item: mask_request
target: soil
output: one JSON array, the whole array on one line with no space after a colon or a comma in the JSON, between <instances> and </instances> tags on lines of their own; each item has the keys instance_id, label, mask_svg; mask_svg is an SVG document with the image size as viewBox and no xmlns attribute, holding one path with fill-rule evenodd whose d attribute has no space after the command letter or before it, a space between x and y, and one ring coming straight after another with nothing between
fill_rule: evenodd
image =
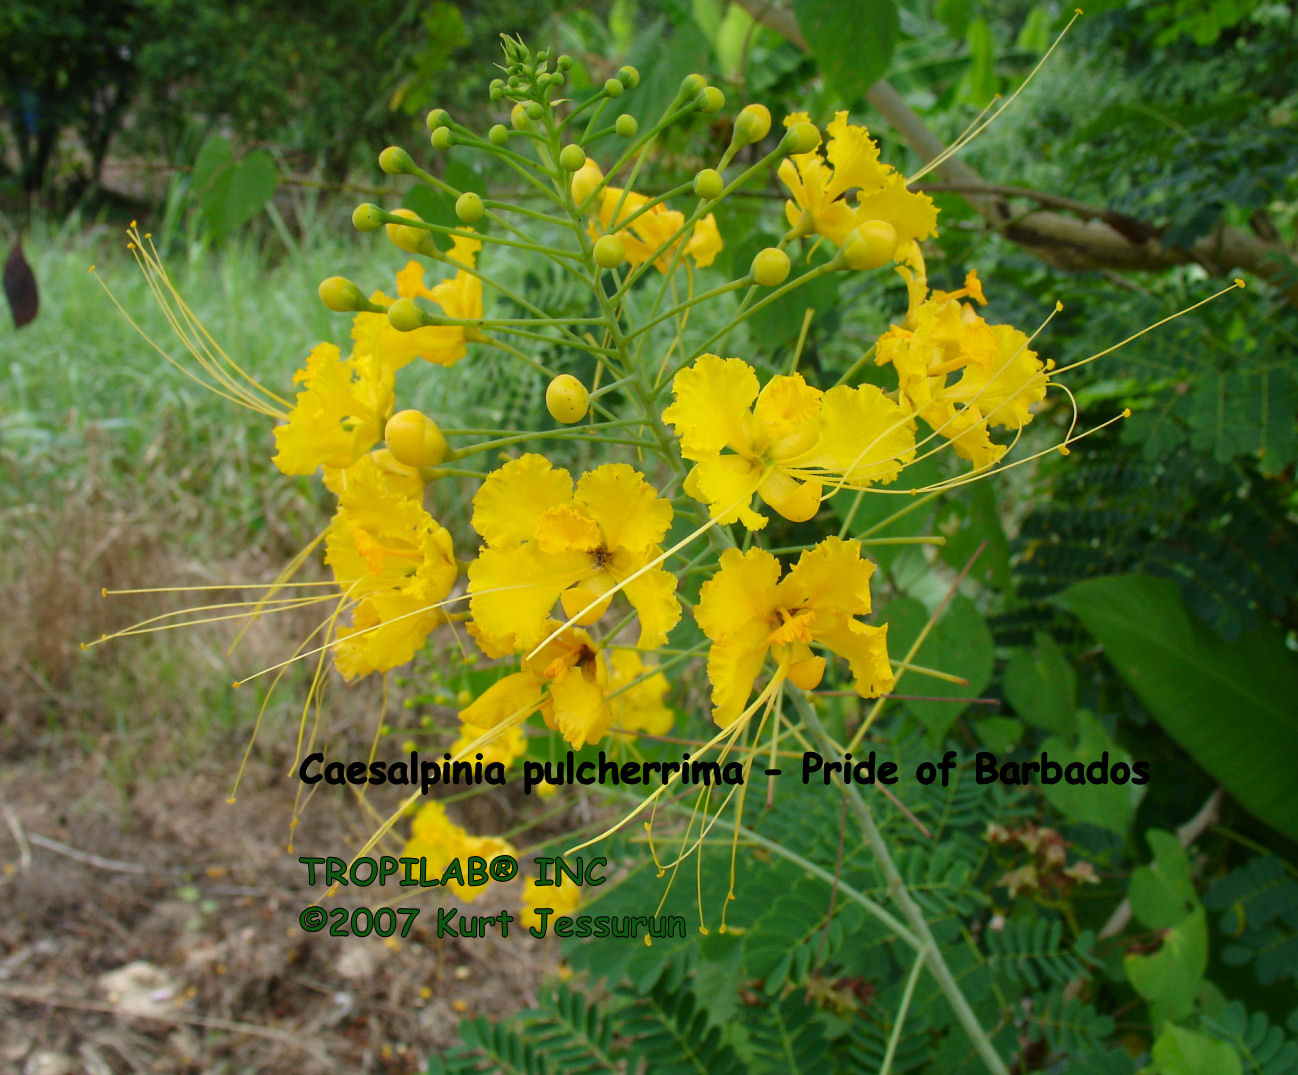
<instances>
[{"instance_id":1,"label":"soil","mask_svg":"<svg viewBox=\"0 0 1298 1075\"><path fill-rule=\"evenodd\" d=\"M322 901L323 885L310 886L298 855L351 855L367 835L354 798L315 796L286 847L296 781L266 762L250 766L235 804L227 804L231 772L216 764L140 779L124 791L105 776L103 756L25 756L5 720L5 748L0 764L0 1054L0 1071L36 1075L199 1072L421 1072L432 1054L455 1041L460 1018L509 1012L525 1005L556 962L557 951L527 936L435 939L437 899L391 900L399 887L353 889ZM377 907L385 899L423 909L406 940L304 933L297 916L308 905ZM503 889L500 901L517 909L518 893ZM398 799L371 798L383 815Z\"/></svg>"}]
</instances>

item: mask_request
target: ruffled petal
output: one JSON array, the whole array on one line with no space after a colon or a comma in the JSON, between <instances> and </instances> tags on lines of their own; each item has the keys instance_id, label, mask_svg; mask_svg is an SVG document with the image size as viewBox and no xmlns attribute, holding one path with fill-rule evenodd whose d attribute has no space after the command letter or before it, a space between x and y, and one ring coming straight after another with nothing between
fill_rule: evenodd
<instances>
[{"instance_id":1,"label":"ruffled petal","mask_svg":"<svg viewBox=\"0 0 1298 1075\"><path fill-rule=\"evenodd\" d=\"M837 613L849 617L868 614L871 609L870 581L875 570L874 563L861 557L859 542L831 536L803 552L795 565L779 584L777 600L783 608L813 608L822 614L817 623L828 622L823 613Z\"/></svg>"},{"instance_id":2,"label":"ruffled petal","mask_svg":"<svg viewBox=\"0 0 1298 1075\"><path fill-rule=\"evenodd\" d=\"M671 573L660 568L652 568L626 584L622 591L636 612L640 626L640 634L636 646L642 649L653 649L665 644L669 633L679 620L681 613L680 605L675 595L678 580ZM620 567L623 561L619 558L613 566ZM628 577L631 571L618 577Z\"/></svg>"},{"instance_id":3,"label":"ruffled petal","mask_svg":"<svg viewBox=\"0 0 1298 1075\"><path fill-rule=\"evenodd\" d=\"M528 545L484 549L468 568L471 617L481 631L491 638L502 642L512 636L517 649L529 649L545 638L547 620L560 594L578 579L570 576L550 574L532 546Z\"/></svg>"},{"instance_id":4,"label":"ruffled petal","mask_svg":"<svg viewBox=\"0 0 1298 1075\"><path fill-rule=\"evenodd\" d=\"M842 620L833 626L813 632L815 640L833 652L849 661L854 681L854 688L861 697L872 698L891 691L896 681L888 659L886 641L887 627L867 625L855 620Z\"/></svg>"},{"instance_id":5,"label":"ruffled petal","mask_svg":"<svg viewBox=\"0 0 1298 1075\"><path fill-rule=\"evenodd\" d=\"M489 546L507 546L531 539L535 533L541 514L570 502L573 482L566 470L555 468L540 454L528 454L509 462L488 476L475 496L472 525Z\"/></svg>"},{"instance_id":6,"label":"ruffled petal","mask_svg":"<svg viewBox=\"0 0 1298 1075\"><path fill-rule=\"evenodd\" d=\"M704 354L691 365L677 373L673 382L674 402L663 411L663 421L672 424L680 440L683 458L699 461L729 446L737 451L748 451L752 441L753 419L749 409L759 390L758 380L752 367L738 358L723 359L713 354Z\"/></svg>"},{"instance_id":7,"label":"ruffled petal","mask_svg":"<svg viewBox=\"0 0 1298 1075\"><path fill-rule=\"evenodd\" d=\"M620 548L640 552L661 543L671 523L672 511L670 501L660 498L640 473L627 464L605 464L583 475L578 481L574 496L596 523L603 535L605 548L609 550Z\"/></svg>"},{"instance_id":8,"label":"ruffled petal","mask_svg":"<svg viewBox=\"0 0 1298 1075\"><path fill-rule=\"evenodd\" d=\"M856 388L841 386L830 389L822 401L820 425L822 437L808 459L829 474L841 475L847 487L858 488L875 483L889 483L897 478L902 468L915 458L913 423L898 404L887 397L876 385L862 385Z\"/></svg>"},{"instance_id":9,"label":"ruffled petal","mask_svg":"<svg viewBox=\"0 0 1298 1075\"><path fill-rule=\"evenodd\" d=\"M699 600L694 609L694 615L701 629L712 641L719 641L755 622L761 626L763 643L769 628L768 621L777 604L777 583L781 567L775 556L765 550L754 548L744 552L730 547L721 553L718 570L701 588Z\"/></svg>"},{"instance_id":10,"label":"ruffled petal","mask_svg":"<svg viewBox=\"0 0 1298 1075\"><path fill-rule=\"evenodd\" d=\"M724 525L738 521L751 530L760 530L767 524L767 518L751 509L751 500L762 482L766 469L762 464L736 455L718 455L704 460L696 465L685 485L686 491L709 505L711 517Z\"/></svg>"},{"instance_id":11,"label":"ruffled petal","mask_svg":"<svg viewBox=\"0 0 1298 1075\"><path fill-rule=\"evenodd\" d=\"M520 672L505 677L490 686L475 700L459 714L460 720L465 724L481 730L489 730L512 718L518 718L521 713L529 715L540 706L545 682L540 676L526 672Z\"/></svg>"},{"instance_id":12,"label":"ruffled petal","mask_svg":"<svg viewBox=\"0 0 1298 1075\"><path fill-rule=\"evenodd\" d=\"M612 715L602 687L578 667L567 670L556 678L550 686L550 697L553 704L553 719L559 731L574 750L579 750L588 743L597 741L605 735L611 722Z\"/></svg>"},{"instance_id":13,"label":"ruffled petal","mask_svg":"<svg viewBox=\"0 0 1298 1075\"><path fill-rule=\"evenodd\" d=\"M765 640L766 628L764 623L751 623L744 629L737 630L723 641L714 642L709 651L708 660L708 675L713 687L714 720L722 728L728 727L740 717L752 692L754 683L763 666L767 653Z\"/></svg>"}]
</instances>

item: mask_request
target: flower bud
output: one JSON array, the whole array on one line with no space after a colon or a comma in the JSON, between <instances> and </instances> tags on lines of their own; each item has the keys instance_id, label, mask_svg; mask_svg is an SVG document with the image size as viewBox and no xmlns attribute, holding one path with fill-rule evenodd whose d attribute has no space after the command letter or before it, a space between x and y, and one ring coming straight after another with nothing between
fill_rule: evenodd
<instances>
[{"instance_id":1,"label":"flower bud","mask_svg":"<svg viewBox=\"0 0 1298 1075\"><path fill-rule=\"evenodd\" d=\"M549 76L549 84L551 88L556 90L562 88L566 81L565 76L559 72L555 72Z\"/></svg>"},{"instance_id":2,"label":"flower bud","mask_svg":"<svg viewBox=\"0 0 1298 1075\"><path fill-rule=\"evenodd\" d=\"M700 109L706 113L717 113L725 106L725 96L722 90L717 87L709 85L703 90L700 101Z\"/></svg>"},{"instance_id":3,"label":"flower bud","mask_svg":"<svg viewBox=\"0 0 1298 1075\"><path fill-rule=\"evenodd\" d=\"M352 215L353 226L359 231L366 232L376 231L383 223L383 209L371 203L365 203L356 207Z\"/></svg>"},{"instance_id":4,"label":"flower bud","mask_svg":"<svg viewBox=\"0 0 1298 1075\"><path fill-rule=\"evenodd\" d=\"M623 82L615 78L611 78L606 80L604 87L605 94L610 98L616 98L621 96L625 89Z\"/></svg>"},{"instance_id":5,"label":"flower bud","mask_svg":"<svg viewBox=\"0 0 1298 1075\"><path fill-rule=\"evenodd\" d=\"M386 423L385 438L388 448L397 461L411 467L436 466L445 460L450 450L446 440L437 424L418 410L403 410L393 415Z\"/></svg>"},{"instance_id":6,"label":"flower bud","mask_svg":"<svg viewBox=\"0 0 1298 1075\"><path fill-rule=\"evenodd\" d=\"M871 220L860 225L845 238L840 254L847 267L854 270L867 270L881 267L893 259L898 243L898 238L894 225L882 220Z\"/></svg>"},{"instance_id":7,"label":"flower bud","mask_svg":"<svg viewBox=\"0 0 1298 1075\"><path fill-rule=\"evenodd\" d=\"M682 81L678 93L678 99L693 101L706 88L707 84L703 77L696 73L688 74Z\"/></svg>"},{"instance_id":8,"label":"flower bud","mask_svg":"<svg viewBox=\"0 0 1298 1075\"><path fill-rule=\"evenodd\" d=\"M527 117L534 121L540 120L543 115L545 110L543 105L535 101L529 101L524 103L524 107Z\"/></svg>"},{"instance_id":9,"label":"flower bud","mask_svg":"<svg viewBox=\"0 0 1298 1075\"><path fill-rule=\"evenodd\" d=\"M430 111L426 119L426 123L427 129L431 132L449 123L450 117L446 110L441 108L436 108Z\"/></svg>"},{"instance_id":10,"label":"flower bud","mask_svg":"<svg viewBox=\"0 0 1298 1075\"><path fill-rule=\"evenodd\" d=\"M474 192L468 191L460 195L455 204L455 212L458 219L468 225L472 225L481 219L485 211L481 196Z\"/></svg>"},{"instance_id":11,"label":"flower bud","mask_svg":"<svg viewBox=\"0 0 1298 1075\"><path fill-rule=\"evenodd\" d=\"M585 151L579 145L570 144L563 147L559 154L558 161L562 170L575 173L582 169L586 161Z\"/></svg>"},{"instance_id":12,"label":"flower bud","mask_svg":"<svg viewBox=\"0 0 1298 1075\"><path fill-rule=\"evenodd\" d=\"M384 226L389 240L399 249L412 254L420 254L429 238L428 232L424 229L411 226L388 223ZM400 208L393 211L392 215L416 221L423 220L414 211L407 208Z\"/></svg>"},{"instance_id":13,"label":"flower bud","mask_svg":"<svg viewBox=\"0 0 1298 1075\"><path fill-rule=\"evenodd\" d=\"M585 386L576 378L569 374L560 374L552 380L546 391L546 408L555 420L565 424L572 424L578 422L587 414L589 407L589 393Z\"/></svg>"},{"instance_id":14,"label":"flower bud","mask_svg":"<svg viewBox=\"0 0 1298 1075\"><path fill-rule=\"evenodd\" d=\"M414 331L425 326L426 322L424 313L412 299L402 298L395 301L388 307L387 316L390 325L399 331L404 332Z\"/></svg>"},{"instance_id":15,"label":"flower bud","mask_svg":"<svg viewBox=\"0 0 1298 1075\"><path fill-rule=\"evenodd\" d=\"M495 124L489 129L488 138L492 145L499 147L503 147L508 142L508 129L502 124Z\"/></svg>"},{"instance_id":16,"label":"flower bud","mask_svg":"<svg viewBox=\"0 0 1298 1075\"><path fill-rule=\"evenodd\" d=\"M528 115L526 107L523 103L518 103L513 108L511 112L511 124L516 130L523 131L527 131L532 129L533 125Z\"/></svg>"},{"instance_id":17,"label":"flower bud","mask_svg":"<svg viewBox=\"0 0 1298 1075\"><path fill-rule=\"evenodd\" d=\"M815 125L807 121L799 121L790 128L786 133L780 144L781 150L788 154L799 154L812 152L820 142L820 134Z\"/></svg>"},{"instance_id":18,"label":"flower bud","mask_svg":"<svg viewBox=\"0 0 1298 1075\"><path fill-rule=\"evenodd\" d=\"M741 110L735 122L733 140L737 145L742 146L755 143L766 137L770 130L771 120L769 109L762 104L749 104Z\"/></svg>"},{"instance_id":19,"label":"flower bud","mask_svg":"<svg viewBox=\"0 0 1298 1075\"><path fill-rule=\"evenodd\" d=\"M327 308L335 312L355 312L369 305L358 285L342 276L331 276L320 283L318 290L319 298Z\"/></svg>"},{"instance_id":20,"label":"flower bud","mask_svg":"<svg viewBox=\"0 0 1298 1075\"><path fill-rule=\"evenodd\" d=\"M621 265L626 259L624 244L615 234L608 234L600 237L594 244L592 253L595 262L601 269L613 269Z\"/></svg>"},{"instance_id":21,"label":"flower bud","mask_svg":"<svg viewBox=\"0 0 1298 1075\"><path fill-rule=\"evenodd\" d=\"M638 123L634 117L628 114L622 114L618 118L615 124L615 131L618 136L627 139L633 138L638 129Z\"/></svg>"},{"instance_id":22,"label":"flower bud","mask_svg":"<svg viewBox=\"0 0 1298 1075\"><path fill-rule=\"evenodd\" d=\"M450 148L454 143L454 137L452 132L449 127L442 126L433 131L431 137L431 144L435 149L444 151Z\"/></svg>"},{"instance_id":23,"label":"flower bud","mask_svg":"<svg viewBox=\"0 0 1298 1075\"><path fill-rule=\"evenodd\" d=\"M408 152L398 146L389 146L381 152L378 159L381 170L387 175L400 175L410 173L415 168L414 163Z\"/></svg>"},{"instance_id":24,"label":"flower bud","mask_svg":"<svg viewBox=\"0 0 1298 1075\"><path fill-rule=\"evenodd\" d=\"M700 198L711 201L720 197L724 187L724 180L720 173L714 169L703 169L694 176L693 185L694 193Z\"/></svg>"},{"instance_id":25,"label":"flower bud","mask_svg":"<svg viewBox=\"0 0 1298 1075\"><path fill-rule=\"evenodd\" d=\"M631 66L624 66L619 69L617 75L618 79L623 83L626 88L634 88L638 85L640 78L638 70Z\"/></svg>"},{"instance_id":26,"label":"flower bud","mask_svg":"<svg viewBox=\"0 0 1298 1075\"><path fill-rule=\"evenodd\" d=\"M556 61L557 68L561 71L569 71L573 65L573 61L571 57L565 54L561 54Z\"/></svg>"},{"instance_id":27,"label":"flower bud","mask_svg":"<svg viewBox=\"0 0 1298 1075\"><path fill-rule=\"evenodd\" d=\"M587 201L603 181L603 175L597 164L592 160L587 158L583 166L574 173L570 187L571 193L576 205L580 207Z\"/></svg>"},{"instance_id":28,"label":"flower bud","mask_svg":"<svg viewBox=\"0 0 1298 1075\"><path fill-rule=\"evenodd\" d=\"M768 247L758 252L751 263L750 274L756 283L766 287L774 287L784 282L789 274L791 265L787 253L777 247Z\"/></svg>"}]
</instances>

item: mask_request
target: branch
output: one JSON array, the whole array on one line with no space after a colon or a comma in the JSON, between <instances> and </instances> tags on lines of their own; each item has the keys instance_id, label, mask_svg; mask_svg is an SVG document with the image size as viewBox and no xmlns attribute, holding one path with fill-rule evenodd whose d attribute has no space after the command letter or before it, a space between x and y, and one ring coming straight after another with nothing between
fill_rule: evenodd
<instances>
[{"instance_id":1,"label":"branch","mask_svg":"<svg viewBox=\"0 0 1298 1075\"><path fill-rule=\"evenodd\" d=\"M1049 265L1069 271L1107 269L1124 271L1159 270L1194 262L1221 276L1241 269L1269 281L1292 278L1297 253L1281 243L1237 228L1221 226L1186 249L1163 245L1160 229L1107 210L1068 199L1017 188L985 183L976 170L953 156L936 169L944 184L919 184L925 189L945 189L958 193L988 226ZM933 160L947 147L886 80L881 79L866 92L867 100L923 160ZM748 14L802 50L809 51L792 12L770 0L736 0ZM1024 197L1065 211L1038 210L1016 215L1011 212L1006 197ZM1290 303L1298 307L1298 283L1291 283L1284 294Z\"/></svg>"}]
</instances>

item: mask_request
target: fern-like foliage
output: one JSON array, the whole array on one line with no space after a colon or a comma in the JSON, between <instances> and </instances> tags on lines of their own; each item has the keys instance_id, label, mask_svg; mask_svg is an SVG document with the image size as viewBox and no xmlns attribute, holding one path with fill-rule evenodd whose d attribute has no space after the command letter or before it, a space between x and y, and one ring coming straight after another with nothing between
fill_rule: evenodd
<instances>
[{"instance_id":1,"label":"fern-like foliage","mask_svg":"<svg viewBox=\"0 0 1298 1075\"><path fill-rule=\"evenodd\" d=\"M1287 1036L1283 1029L1272 1024L1262 1012L1254 1012L1250 1015L1239 1001L1229 1004L1218 1017L1203 1016L1202 1029L1231 1044L1240 1056L1244 1071L1250 1075L1291 1075L1298 1070L1298 1042Z\"/></svg>"},{"instance_id":2,"label":"fern-like foliage","mask_svg":"<svg viewBox=\"0 0 1298 1075\"><path fill-rule=\"evenodd\" d=\"M1265 984L1286 980L1298 981L1298 883L1287 874L1280 859L1269 855L1256 857L1219 880L1205 894L1204 903L1211 910L1220 912L1219 929L1231 941L1221 952L1224 959L1235 966L1252 962L1259 981Z\"/></svg>"}]
</instances>

